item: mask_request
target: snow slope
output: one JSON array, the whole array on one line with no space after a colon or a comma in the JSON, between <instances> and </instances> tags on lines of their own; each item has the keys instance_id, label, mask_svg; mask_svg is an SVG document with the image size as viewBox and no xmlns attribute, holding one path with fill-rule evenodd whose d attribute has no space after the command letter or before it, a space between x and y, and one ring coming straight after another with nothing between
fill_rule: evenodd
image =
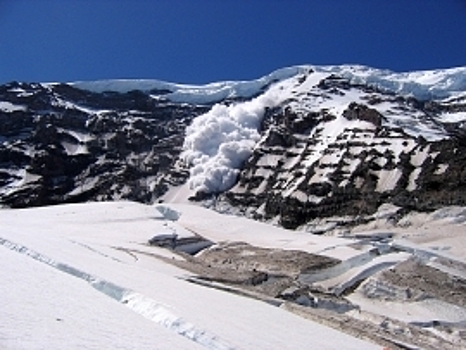
<instances>
[{"instance_id":1,"label":"snow slope","mask_svg":"<svg viewBox=\"0 0 466 350\"><path fill-rule=\"evenodd\" d=\"M5 349L62 349L66 348L99 349L108 348L137 349L293 349L302 348L335 349L375 349L379 347L302 318L266 303L188 283L183 278L187 273L152 256L175 258L168 251L146 245L147 239L167 231L167 225L177 230L179 224L166 219L156 207L126 202L78 204L19 210L0 210L0 275L3 306L0 310L0 319L9 321L0 323L0 348ZM238 230L245 232L249 229L244 222L238 222ZM211 220L220 226L219 218L214 216ZM282 230L281 237L286 237L288 231ZM189 207L184 207L184 212L189 213Z\"/></svg>"},{"instance_id":2,"label":"snow slope","mask_svg":"<svg viewBox=\"0 0 466 350\"><path fill-rule=\"evenodd\" d=\"M296 74L289 76L283 72L291 73L292 69L274 72L271 76L279 77L278 81L271 80L269 75L262 80L268 82L274 82L266 91L247 101L226 105L222 103L215 104L210 111L194 119L193 123L187 128L184 146L184 153L180 156L186 164L190 165L190 175L189 184L192 192L218 193L230 189L235 183L242 166L252 153L261 138L259 130L266 110L278 107L289 108L298 115L306 116L308 113L325 111L337 119L323 125L322 141L315 145L313 156L305 162L305 166L309 166L322 157L322 153L328 151L329 144L333 143L349 128L367 128L369 123L359 121L350 121L342 115L352 103L367 104L374 94L354 86L343 92L331 93L320 86L321 82L332 75L348 79L350 83L376 87L380 90L413 96L420 99L430 98L432 99L458 96L466 92L466 68L408 73L394 73L361 66L300 66L294 68ZM395 99L379 94L384 101L370 106L383 115L383 127L400 128L409 135L415 138L421 136L429 141L437 141L450 137L445 129L420 110L402 104ZM440 115L439 121L462 121L464 117L462 113ZM244 82L229 83L236 96L240 96L239 87L243 86ZM252 90L250 95L259 94L259 89L254 94ZM308 138L316 138L312 133Z\"/></svg>"},{"instance_id":3,"label":"snow slope","mask_svg":"<svg viewBox=\"0 0 466 350\"><path fill-rule=\"evenodd\" d=\"M120 92L127 92L133 90L149 91L154 90L167 90L166 97L175 102L198 103L212 103L226 98L239 97L250 97L257 94L268 85L274 81L287 79L310 70L317 72L332 74L344 77L355 83L372 85L385 90L413 96L420 99L431 98L445 98L463 95L466 88L466 67L398 73L387 70L378 69L360 65L333 65L329 66L301 65L279 69L259 79L248 81L229 81L213 83L202 85L188 85L178 84L156 80L108 80L75 82L71 85L81 89L97 92L111 91Z\"/></svg>"},{"instance_id":4,"label":"snow slope","mask_svg":"<svg viewBox=\"0 0 466 350\"><path fill-rule=\"evenodd\" d=\"M273 82L286 79L299 73L304 68L298 66L294 67L288 67L275 71L270 74L258 79L249 81L229 81L212 83L204 85L193 85L179 84L155 80L114 80L86 81L70 83L73 86L80 89L101 93L99 92L111 91L123 93L134 90L138 90L148 92L154 91L153 98L158 98L156 91L163 91L162 96L174 102L180 102L198 104L206 104L215 102L229 98L235 98L240 97L247 98L256 95Z\"/></svg>"}]
</instances>

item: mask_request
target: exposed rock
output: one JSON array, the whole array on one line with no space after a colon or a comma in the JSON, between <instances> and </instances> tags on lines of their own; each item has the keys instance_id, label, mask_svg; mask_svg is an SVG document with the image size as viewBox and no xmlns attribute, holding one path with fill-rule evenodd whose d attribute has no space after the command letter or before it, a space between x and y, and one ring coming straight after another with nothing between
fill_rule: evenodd
<instances>
[{"instance_id":1,"label":"exposed rock","mask_svg":"<svg viewBox=\"0 0 466 350\"><path fill-rule=\"evenodd\" d=\"M94 200L128 199L145 202L152 202L166 191L169 185L183 183L188 175L185 169L177 169L176 164L183 142L185 128L195 116L207 110L206 106L184 105L155 100L145 93L134 91L126 93L105 93L99 94L77 89L65 84L51 85L12 83L0 87L0 99L27 108L10 112L0 112L0 185L4 190L0 192L0 203L13 207L22 207ZM19 88L23 93L12 92Z\"/></svg>"},{"instance_id":2,"label":"exposed rock","mask_svg":"<svg viewBox=\"0 0 466 350\"><path fill-rule=\"evenodd\" d=\"M402 97L353 84L340 78L332 76L321 81L311 94L297 101L287 102L279 108L269 110L263 122L262 139L244 166L236 186L220 197L219 202L228 202L254 218L269 220L277 218L284 227L295 228L317 218L349 215L356 218L374 213L382 203L391 203L409 210L431 211L446 205L466 205L466 150L462 128L448 123L442 123L433 116L452 110L466 111L464 105L448 105ZM359 101L369 100L368 105L358 102L350 102L338 117L327 108L318 108L319 96L325 96L323 100L337 99L342 93L358 96ZM416 118L423 128L432 128L432 133L449 133L449 137L426 139L421 135L415 135L419 127ZM400 114L399 118L402 128L390 121L392 116ZM316 107L302 107L316 103ZM386 104L382 109L377 106Z\"/></svg>"},{"instance_id":3,"label":"exposed rock","mask_svg":"<svg viewBox=\"0 0 466 350\"><path fill-rule=\"evenodd\" d=\"M261 138L242 168L235 186L222 194L216 194L218 203L227 203L243 213L258 219L268 220L275 219L286 228L295 228L317 218L349 215L357 218L372 214L382 203L391 203L409 210L429 211L448 205L466 205L466 123L460 119L441 117L449 113L466 113L465 98L441 100L422 100L381 90L373 86L354 83L333 73L319 82L313 81L313 70L298 76L283 102L266 109L260 130ZM171 186L182 185L189 177L188 168L178 159L184 140L186 128L196 116L209 110L212 106L172 102L167 97L173 92L168 90L93 93L65 84L30 84L13 82L0 87L0 101L16 107L0 111L0 204L15 207L95 200L127 199L153 203ZM231 96L220 102L226 105L243 102L247 97ZM191 195L192 200L207 200L213 195L200 191ZM275 80L255 93L260 94Z\"/></svg>"},{"instance_id":4,"label":"exposed rock","mask_svg":"<svg viewBox=\"0 0 466 350\"><path fill-rule=\"evenodd\" d=\"M370 108L365 105L361 105L354 102L351 102L348 107L343 113L344 117L349 120L360 120L369 122L373 124L379 129L382 125L382 117L380 113L375 110Z\"/></svg>"}]
</instances>

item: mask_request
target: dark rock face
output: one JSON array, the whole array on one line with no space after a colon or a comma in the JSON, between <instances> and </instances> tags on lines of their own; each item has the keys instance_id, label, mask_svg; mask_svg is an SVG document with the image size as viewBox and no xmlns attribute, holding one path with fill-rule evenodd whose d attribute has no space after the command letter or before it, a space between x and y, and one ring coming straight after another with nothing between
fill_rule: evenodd
<instances>
[{"instance_id":1,"label":"dark rock face","mask_svg":"<svg viewBox=\"0 0 466 350\"><path fill-rule=\"evenodd\" d=\"M465 99L422 101L378 90L374 87L352 83L333 74L311 86L306 84L307 75L303 75L292 89L298 91L276 107L267 109L260 128L261 138L243 167L236 185L218 197L220 203L227 202L246 214L258 219L277 219L284 227L295 228L315 218L347 215L357 217L372 214L382 203L392 203L408 210L429 211L447 205L466 205L466 123L438 117L446 114L466 112ZM188 170L178 161L185 135L185 129L195 117L208 111L212 106L172 102L165 97L169 90L92 93L66 84L30 84L14 82L0 87L0 206L23 207L93 200L113 200L124 199L153 203L171 186L183 184L189 176ZM212 195L198 192L191 199L203 200ZM220 103L241 103L245 98L231 98ZM299 83L307 87L299 91Z\"/></svg>"},{"instance_id":2,"label":"dark rock face","mask_svg":"<svg viewBox=\"0 0 466 350\"><path fill-rule=\"evenodd\" d=\"M466 205L466 155L464 127L461 123L440 123L432 117L448 110L466 110L465 105L447 106L434 102L425 102L378 92L369 91L365 88L332 77L323 81L318 85L327 93L332 88L336 96L349 91L363 97L368 103L350 102L340 116L331 114L327 109L314 109L305 113L293 112L289 105L267 111L263 124L262 138L242 170L237 185L219 198L220 203L226 201L254 218L269 220L276 218L284 227L295 228L316 218L350 215L356 217L373 214L382 203L392 203L408 210L429 211L448 205ZM428 141L421 136L413 136L401 128L386 121L395 108L407 115L423 114L423 123L435 123L434 127L447 131L448 137ZM383 103L390 103L394 106L385 116L374 107ZM414 131L419 127L415 120L411 126Z\"/></svg>"},{"instance_id":3,"label":"dark rock face","mask_svg":"<svg viewBox=\"0 0 466 350\"><path fill-rule=\"evenodd\" d=\"M343 115L346 119L351 120L360 120L369 122L373 124L379 129L382 125L382 118L383 118L381 114L375 110L370 108L365 105L360 105L352 101L344 112Z\"/></svg>"},{"instance_id":4,"label":"dark rock face","mask_svg":"<svg viewBox=\"0 0 466 350\"><path fill-rule=\"evenodd\" d=\"M185 128L195 116L207 110L206 106L184 105L152 99L150 95L137 91L122 94L113 92L98 94L77 89L65 84L46 86L38 84L11 83L0 87L0 101L6 101L15 106L12 110L0 110L0 203L12 207L22 207L93 200L127 199L145 202L150 202L165 192L169 184L178 184L186 181L187 171L175 169L175 164L183 143Z\"/></svg>"}]
</instances>

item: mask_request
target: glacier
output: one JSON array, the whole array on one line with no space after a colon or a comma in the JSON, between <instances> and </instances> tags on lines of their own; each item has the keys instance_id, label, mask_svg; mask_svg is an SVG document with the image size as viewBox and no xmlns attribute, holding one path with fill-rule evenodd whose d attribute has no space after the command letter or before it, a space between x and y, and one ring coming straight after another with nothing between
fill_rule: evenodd
<instances>
[{"instance_id":1,"label":"glacier","mask_svg":"<svg viewBox=\"0 0 466 350\"><path fill-rule=\"evenodd\" d=\"M283 80L310 71L334 74L345 78L356 84L368 84L384 90L412 96L419 99L433 98L438 99L453 97L465 94L466 86L466 67L459 67L444 69L416 71L410 72L396 72L359 65L298 65L279 69L256 80L244 81L227 81L198 85L178 84L158 80L138 79L126 79L72 82L71 85L80 89L96 92L110 91L124 93L133 90L147 91L156 90L167 90L165 97L175 102L196 103L211 103L228 98L241 97L247 98L256 95L273 82Z\"/></svg>"}]
</instances>

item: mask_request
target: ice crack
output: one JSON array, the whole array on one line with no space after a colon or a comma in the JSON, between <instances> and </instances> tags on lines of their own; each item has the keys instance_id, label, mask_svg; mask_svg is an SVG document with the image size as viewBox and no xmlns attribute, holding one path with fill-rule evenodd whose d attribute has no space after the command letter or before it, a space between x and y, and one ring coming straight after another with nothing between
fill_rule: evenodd
<instances>
[{"instance_id":1,"label":"ice crack","mask_svg":"<svg viewBox=\"0 0 466 350\"><path fill-rule=\"evenodd\" d=\"M29 257L56 269L57 270L85 281L98 291L111 298L117 301L144 317L176 333L209 349L216 350L230 350L235 349L215 335L194 325L173 313L156 301L139 293L122 287L113 283L97 277L67 264L61 263L21 245L0 237L0 245L6 248Z\"/></svg>"}]
</instances>

